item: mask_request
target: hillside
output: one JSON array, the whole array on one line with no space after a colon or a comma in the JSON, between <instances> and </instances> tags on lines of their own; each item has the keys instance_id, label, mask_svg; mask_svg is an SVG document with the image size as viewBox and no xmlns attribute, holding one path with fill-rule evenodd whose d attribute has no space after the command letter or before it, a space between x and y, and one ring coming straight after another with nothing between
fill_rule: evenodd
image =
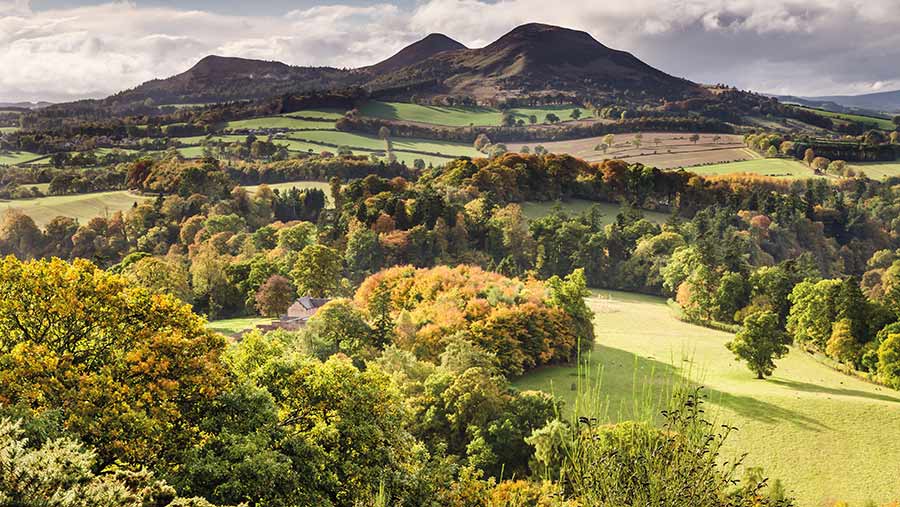
<instances>
[{"instance_id":1,"label":"hillside","mask_svg":"<svg viewBox=\"0 0 900 507\"><path fill-rule=\"evenodd\" d=\"M900 113L900 90L858 95L843 95L808 97L784 96L776 96L780 101L797 103L802 105L824 109L837 112L869 111L875 113Z\"/></svg>"},{"instance_id":2,"label":"hillside","mask_svg":"<svg viewBox=\"0 0 900 507\"><path fill-rule=\"evenodd\" d=\"M290 66L283 63L212 55L204 58L188 70L169 78L152 80L134 88L109 97L106 102L135 102L150 99L160 104L173 103L196 103L263 98L289 93L340 87L354 83L354 72L326 67L304 67Z\"/></svg>"},{"instance_id":3,"label":"hillside","mask_svg":"<svg viewBox=\"0 0 900 507\"><path fill-rule=\"evenodd\" d=\"M472 49L442 34L431 34L377 64L356 69L292 66L279 62L210 55L204 58L188 70L168 78L150 81L101 101L107 105L137 103L150 99L157 104L202 103L265 98L285 94L359 86L374 90L412 87L421 93L464 95L486 98L542 93L585 94L614 94L627 92L636 96L675 98L704 95L703 89L689 81L671 76L648 65L629 53L608 48L585 32L547 25L533 23L518 27L484 48Z\"/></svg>"},{"instance_id":4,"label":"hillside","mask_svg":"<svg viewBox=\"0 0 900 507\"><path fill-rule=\"evenodd\" d=\"M679 96L703 93L694 83L668 75L644 63L629 53L608 48L585 32L547 25L533 23L518 27L484 48L444 52L415 65L411 65L391 75L377 77L370 86L377 87L394 87L406 84L434 82L433 90L445 93L483 97L539 92L613 92L627 89L659 96Z\"/></svg>"},{"instance_id":5,"label":"hillside","mask_svg":"<svg viewBox=\"0 0 900 507\"><path fill-rule=\"evenodd\" d=\"M442 52L468 49L464 45L443 34L434 33L408 46L389 58L369 67L366 67L360 70L376 75L380 75L398 70L408 66L417 64Z\"/></svg>"}]
</instances>

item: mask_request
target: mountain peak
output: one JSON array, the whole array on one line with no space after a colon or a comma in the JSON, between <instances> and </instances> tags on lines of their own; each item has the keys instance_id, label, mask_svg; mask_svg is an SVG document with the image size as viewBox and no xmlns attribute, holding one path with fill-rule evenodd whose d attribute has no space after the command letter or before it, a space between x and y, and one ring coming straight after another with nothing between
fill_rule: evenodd
<instances>
[{"instance_id":1,"label":"mountain peak","mask_svg":"<svg viewBox=\"0 0 900 507\"><path fill-rule=\"evenodd\" d=\"M369 67L368 70L378 73L395 71L407 66L419 63L438 54L449 51L463 50L467 49L466 46L443 34L437 33L431 33L422 39L407 46L394 55L389 58Z\"/></svg>"}]
</instances>

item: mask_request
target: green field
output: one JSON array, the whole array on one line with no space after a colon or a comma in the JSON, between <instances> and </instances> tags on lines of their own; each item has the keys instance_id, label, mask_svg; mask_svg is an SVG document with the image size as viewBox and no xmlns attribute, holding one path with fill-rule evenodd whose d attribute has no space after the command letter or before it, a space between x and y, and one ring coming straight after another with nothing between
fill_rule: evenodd
<instances>
[{"instance_id":1,"label":"green field","mask_svg":"<svg viewBox=\"0 0 900 507\"><path fill-rule=\"evenodd\" d=\"M861 507L868 498L880 503L900 499L900 433L900 394L840 373L816 361L812 356L795 349L778 362L773 377L761 382L724 347L731 334L680 322L661 298L602 290L587 301L595 313L596 344L589 360L592 369L601 376L600 395L609 403L604 420L615 421L632 416L635 393L647 389L660 394L680 379L705 385L711 413L717 420L740 428L730 436L730 452L748 452L747 466L764 466L768 477L781 479L803 507L816 507L833 498ZM569 409L574 406L576 395L570 388L578 376L576 367L549 367L528 374L514 382L519 389L546 389L564 398Z\"/></svg>"},{"instance_id":2,"label":"green field","mask_svg":"<svg viewBox=\"0 0 900 507\"><path fill-rule=\"evenodd\" d=\"M221 142L225 143L244 142L246 141L247 137L246 135L215 135L211 136L203 135L197 136L179 137L174 139L185 145L199 145L203 140L208 138L212 142ZM261 139L267 139L264 135Z\"/></svg>"},{"instance_id":3,"label":"green field","mask_svg":"<svg viewBox=\"0 0 900 507\"><path fill-rule=\"evenodd\" d=\"M11 133L16 131L20 129L17 127L0 127L0 135L5 134Z\"/></svg>"},{"instance_id":4,"label":"green field","mask_svg":"<svg viewBox=\"0 0 900 507\"><path fill-rule=\"evenodd\" d=\"M227 122L224 126L224 130L247 129L294 129L298 130L311 129L334 130L334 121L330 120L317 121L300 119L287 116L273 116L271 117L262 117L244 120L233 121Z\"/></svg>"},{"instance_id":5,"label":"green field","mask_svg":"<svg viewBox=\"0 0 900 507\"><path fill-rule=\"evenodd\" d=\"M394 120L409 121L459 127L472 125L481 126L488 126L499 125L502 119L502 115L498 110L484 107L452 107L420 105L409 103L369 101L360 108L360 113L365 116Z\"/></svg>"},{"instance_id":6,"label":"green field","mask_svg":"<svg viewBox=\"0 0 900 507\"><path fill-rule=\"evenodd\" d=\"M831 118L836 119L861 123L865 125L874 125L883 130L895 130L897 127L891 120L883 118L855 114L841 113L834 112L813 108L796 106L802 109L813 112L817 114Z\"/></svg>"},{"instance_id":7,"label":"green field","mask_svg":"<svg viewBox=\"0 0 900 507\"><path fill-rule=\"evenodd\" d=\"M616 217L621 212L621 206L618 204L602 202L597 202L575 199L565 201L537 202L527 202L521 203L523 213L528 219L533 220L543 217L551 213L557 206L565 212L571 215L584 213L595 206L599 207L603 214L603 219L605 223L611 223L615 221ZM669 217L667 214L650 211L643 211L644 217L655 223L661 224L666 222Z\"/></svg>"},{"instance_id":8,"label":"green field","mask_svg":"<svg viewBox=\"0 0 900 507\"><path fill-rule=\"evenodd\" d=\"M30 163L46 157L45 155L42 155L25 151L0 151L0 166L5 165L13 165Z\"/></svg>"},{"instance_id":9,"label":"green field","mask_svg":"<svg viewBox=\"0 0 900 507\"><path fill-rule=\"evenodd\" d=\"M289 139L304 141L308 143L323 143L327 145L346 146L352 149L371 150L381 151L386 149L385 141L375 136L335 131L309 131L305 132L295 132L289 135ZM438 153L451 157L464 156L477 157L482 155L470 145L441 141L405 138L395 138L393 142L394 150L398 152L405 151L418 151L432 153ZM335 151L335 147L324 146L321 148L330 151Z\"/></svg>"},{"instance_id":10,"label":"green field","mask_svg":"<svg viewBox=\"0 0 900 507\"><path fill-rule=\"evenodd\" d=\"M360 113L365 116L394 120L416 122L447 126L459 127L472 125L479 126L494 126L502 124L503 112L497 109L485 107L465 106L450 107L444 106L431 106L408 103L371 101L360 107ZM527 124L530 116L535 114L538 123L545 123L547 114L554 113L563 121L568 120L575 107L567 105L515 108L509 110L518 119L524 120ZM582 118L589 118L593 112L580 107Z\"/></svg>"},{"instance_id":11,"label":"green field","mask_svg":"<svg viewBox=\"0 0 900 507\"><path fill-rule=\"evenodd\" d=\"M306 118L328 120L334 121L343 117L345 113L343 110L330 108L323 108L319 109L308 109L285 114L284 116L298 118Z\"/></svg>"},{"instance_id":12,"label":"green field","mask_svg":"<svg viewBox=\"0 0 900 507\"><path fill-rule=\"evenodd\" d=\"M848 165L858 173L863 171L867 177L876 180L894 176L900 176L900 161L896 161L892 162L884 162L862 163L855 162Z\"/></svg>"},{"instance_id":13,"label":"green field","mask_svg":"<svg viewBox=\"0 0 900 507\"><path fill-rule=\"evenodd\" d=\"M260 317L241 317L239 318L225 319L212 321L208 322L206 327L211 330L217 332L227 335L236 335L244 331L250 330L254 328L259 324L265 324L274 321L270 318Z\"/></svg>"},{"instance_id":14,"label":"green field","mask_svg":"<svg viewBox=\"0 0 900 507\"><path fill-rule=\"evenodd\" d=\"M143 201L143 197L130 194L124 191L112 191L84 194L42 197L35 199L28 199L9 201L0 201L0 211L4 211L9 208L18 209L22 211L33 219L37 225L42 227L56 216L66 216L78 219L82 224L97 216L108 216L117 211L124 211L130 208L136 202Z\"/></svg>"},{"instance_id":15,"label":"green field","mask_svg":"<svg viewBox=\"0 0 900 507\"><path fill-rule=\"evenodd\" d=\"M701 175L716 175L746 173L752 173L767 176L791 178L810 178L815 176L812 170L797 160L776 158L774 159L761 159L687 167L684 170Z\"/></svg>"}]
</instances>

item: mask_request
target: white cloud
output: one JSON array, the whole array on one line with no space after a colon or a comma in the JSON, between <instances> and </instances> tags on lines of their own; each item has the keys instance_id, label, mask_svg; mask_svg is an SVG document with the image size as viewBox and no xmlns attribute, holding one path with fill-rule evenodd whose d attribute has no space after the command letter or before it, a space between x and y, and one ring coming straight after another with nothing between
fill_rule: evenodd
<instances>
[{"instance_id":1,"label":"white cloud","mask_svg":"<svg viewBox=\"0 0 900 507\"><path fill-rule=\"evenodd\" d=\"M44 11L32 10L26 0L0 0L0 101L30 99L60 100L103 96L157 77L165 77L183 71L208 53L283 61L290 64L350 67L372 64L429 32L440 31L472 47L484 46L520 23L539 21L585 30L610 47L631 51L647 62L673 74L705 82L724 82L755 90L804 94L862 92L900 87L900 30L900 13L894 0L636 0L605 2L556 2L549 9L546 0L421 0L413 10L404 10L390 0L381 0L364 6L335 4L291 11L279 16L230 16L186 8L152 7L123 2Z\"/></svg>"}]
</instances>

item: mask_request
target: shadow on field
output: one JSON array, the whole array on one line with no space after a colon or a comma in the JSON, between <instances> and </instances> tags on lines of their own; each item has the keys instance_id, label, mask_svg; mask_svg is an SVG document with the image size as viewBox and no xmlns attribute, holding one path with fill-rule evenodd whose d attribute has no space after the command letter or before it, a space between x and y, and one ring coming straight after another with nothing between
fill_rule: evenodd
<instances>
[{"instance_id":1,"label":"shadow on field","mask_svg":"<svg viewBox=\"0 0 900 507\"><path fill-rule=\"evenodd\" d=\"M840 396L844 396L862 398L896 403L900 403L900 397L880 394L858 390L839 388L832 388L798 381L769 379L769 382L786 387L793 390L805 392L829 394Z\"/></svg>"},{"instance_id":2,"label":"shadow on field","mask_svg":"<svg viewBox=\"0 0 900 507\"><path fill-rule=\"evenodd\" d=\"M649 388L656 391L676 387L693 389L702 386L708 400L711 404L731 410L743 417L770 424L786 422L811 431L822 431L830 428L817 420L788 409L748 396L740 396L703 386L702 381L698 381L698 376L703 373L691 371L690 361L685 359L683 368L676 368L668 363L662 362L653 357L645 357L626 351L597 344L593 353L592 361L596 367L603 367L602 386L610 386L611 389L600 389L609 399L610 408L626 408L634 403L635 397Z\"/></svg>"}]
</instances>

